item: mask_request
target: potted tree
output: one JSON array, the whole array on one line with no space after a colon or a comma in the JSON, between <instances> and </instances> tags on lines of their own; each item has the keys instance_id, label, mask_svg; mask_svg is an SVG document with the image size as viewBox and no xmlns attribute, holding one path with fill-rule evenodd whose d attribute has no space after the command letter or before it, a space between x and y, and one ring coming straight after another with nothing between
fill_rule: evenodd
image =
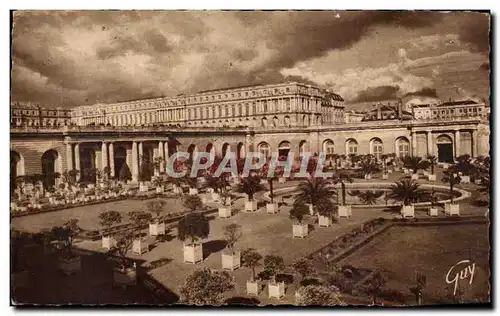
<instances>
[{"instance_id":1,"label":"potted tree","mask_svg":"<svg viewBox=\"0 0 500 316\"><path fill-rule=\"evenodd\" d=\"M266 212L269 214L274 214L278 212L278 204L274 202L274 195L273 184L277 179L281 179L286 180L283 176L284 172L284 169L281 165L275 168L274 174L270 175L269 170L273 162L269 159L263 167L261 171L262 176L267 180L269 188L269 192L270 203L266 203Z\"/></svg>"},{"instance_id":2,"label":"potted tree","mask_svg":"<svg viewBox=\"0 0 500 316\"><path fill-rule=\"evenodd\" d=\"M303 306L339 306L346 305L341 298L339 289L334 286L325 285L321 284L311 284L306 286L302 286L297 290L296 295L296 305Z\"/></svg>"},{"instance_id":3,"label":"potted tree","mask_svg":"<svg viewBox=\"0 0 500 316\"><path fill-rule=\"evenodd\" d=\"M149 251L149 244L147 239L143 238L141 233L141 229L146 223L150 222L152 218L152 214L144 211L133 211L128 213L129 218L135 223L135 229L136 233L134 237L135 237L133 241L132 250L135 253L141 254Z\"/></svg>"},{"instance_id":4,"label":"potted tree","mask_svg":"<svg viewBox=\"0 0 500 316\"><path fill-rule=\"evenodd\" d=\"M63 273L67 275L77 273L81 271L81 257L73 253L73 241L82 230L78 225L78 219L72 219L68 221L61 227L54 227L52 230L52 235L53 239L59 243L61 252L58 263L58 267Z\"/></svg>"},{"instance_id":5,"label":"potted tree","mask_svg":"<svg viewBox=\"0 0 500 316\"><path fill-rule=\"evenodd\" d=\"M164 210L166 203L164 200L159 199L155 199L155 200L148 201L146 205L148 210L156 215L155 221L150 223L149 226L149 234L152 236L164 235L165 233L165 223L161 221L161 217L160 219L161 214Z\"/></svg>"},{"instance_id":6,"label":"potted tree","mask_svg":"<svg viewBox=\"0 0 500 316\"><path fill-rule=\"evenodd\" d=\"M475 167L471 162L471 157L468 155L464 155L457 157L457 163L453 166L453 170L454 170L459 173L460 177L461 175L460 183L469 183L471 182L470 175L476 173L476 170L477 171Z\"/></svg>"},{"instance_id":7,"label":"potted tree","mask_svg":"<svg viewBox=\"0 0 500 316\"><path fill-rule=\"evenodd\" d=\"M139 192L145 192L149 191L149 187L146 181L150 181L152 174L151 166L147 158L142 156L141 161L139 173Z\"/></svg>"},{"instance_id":8,"label":"potted tree","mask_svg":"<svg viewBox=\"0 0 500 316\"><path fill-rule=\"evenodd\" d=\"M295 197L294 203L308 205L310 215L314 215L316 211L317 205L327 200L336 195L336 192L329 187L329 183L321 178L308 177L305 181L300 183L298 187L299 193Z\"/></svg>"},{"instance_id":9,"label":"potted tree","mask_svg":"<svg viewBox=\"0 0 500 316\"><path fill-rule=\"evenodd\" d=\"M154 158L153 166L154 168L154 176L158 177L160 174L161 166L163 165L164 161L162 157L160 156Z\"/></svg>"},{"instance_id":10,"label":"potted tree","mask_svg":"<svg viewBox=\"0 0 500 316\"><path fill-rule=\"evenodd\" d=\"M152 181L153 187L154 185L156 189L156 193L160 194L164 193L164 186L165 182L164 178L160 175L153 177Z\"/></svg>"},{"instance_id":11,"label":"potted tree","mask_svg":"<svg viewBox=\"0 0 500 316\"><path fill-rule=\"evenodd\" d=\"M332 219L337 213L337 206L333 204L331 200L330 199L326 199L317 204L318 223L319 227L328 227L332 225Z\"/></svg>"},{"instance_id":12,"label":"potted tree","mask_svg":"<svg viewBox=\"0 0 500 316\"><path fill-rule=\"evenodd\" d=\"M435 182L436 180L435 167L437 164L437 157L433 155L427 155L426 159L428 163L428 165L431 169L431 172L427 174L428 180L431 182ZM424 173L425 175L425 172Z\"/></svg>"},{"instance_id":13,"label":"potted tree","mask_svg":"<svg viewBox=\"0 0 500 316\"><path fill-rule=\"evenodd\" d=\"M454 186L460 183L461 181L461 177L458 173L454 166L453 166L448 169L443 171L443 176L442 181L449 184L450 186L450 201L449 203L445 203L445 214L448 215L458 215L459 217L459 204L455 203L454 200Z\"/></svg>"},{"instance_id":14,"label":"potted tree","mask_svg":"<svg viewBox=\"0 0 500 316\"><path fill-rule=\"evenodd\" d=\"M405 167L406 168L412 171L411 179L413 180L417 180L419 179L418 170L421 169L427 169L429 165L429 162L421 157L413 156L406 156L402 160Z\"/></svg>"},{"instance_id":15,"label":"potted tree","mask_svg":"<svg viewBox=\"0 0 500 316\"><path fill-rule=\"evenodd\" d=\"M110 231L111 227L122 222L122 217L120 213L116 211L106 211L108 212L103 212L99 215L100 223L104 228L102 235L102 247L108 249L108 250L116 246L116 241Z\"/></svg>"},{"instance_id":16,"label":"potted tree","mask_svg":"<svg viewBox=\"0 0 500 316\"><path fill-rule=\"evenodd\" d=\"M352 183L353 181L351 174L345 171L339 171L334 179L334 183L340 183L341 186L342 200L339 206L338 207L338 216L341 217L350 217L352 213L352 210L351 205L347 205L346 200L346 187L345 183Z\"/></svg>"},{"instance_id":17,"label":"potted tree","mask_svg":"<svg viewBox=\"0 0 500 316\"><path fill-rule=\"evenodd\" d=\"M118 253L120 256L120 266L113 269L113 278L114 284L119 286L124 287L132 285L136 285L137 281L137 277L136 266L135 261L132 266L130 266L126 257L127 253L132 249L134 238L134 234L130 231L124 231L117 235L117 239L116 246Z\"/></svg>"},{"instance_id":18,"label":"potted tree","mask_svg":"<svg viewBox=\"0 0 500 316\"><path fill-rule=\"evenodd\" d=\"M234 289L235 284L232 276L227 271L213 270L205 268L195 270L190 276L189 274L180 290L182 303L192 305L222 305L224 301L224 292Z\"/></svg>"},{"instance_id":19,"label":"potted tree","mask_svg":"<svg viewBox=\"0 0 500 316\"><path fill-rule=\"evenodd\" d=\"M416 181L409 179L402 179L393 185L392 185L389 197L394 200L402 202L401 212L402 218L409 217L414 217L414 205L411 203L418 202L425 194L425 192L419 189L419 185Z\"/></svg>"},{"instance_id":20,"label":"potted tree","mask_svg":"<svg viewBox=\"0 0 500 316\"><path fill-rule=\"evenodd\" d=\"M366 180L370 180L372 178L372 174L380 171L380 170L377 164L370 155L362 158L359 164L360 168L363 173L364 177Z\"/></svg>"},{"instance_id":21,"label":"potted tree","mask_svg":"<svg viewBox=\"0 0 500 316\"><path fill-rule=\"evenodd\" d=\"M188 211L189 212L194 212L201 209L203 206L203 204L199 196L195 195L187 195L183 200L183 205Z\"/></svg>"},{"instance_id":22,"label":"potted tree","mask_svg":"<svg viewBox=\"0 0 500 316\"><path fill-rule=\"evenodd\" d=\"M242 234L241 229L241 225L233 223L228 225L224 227L224 233L225 239L227 243L227 251L222 251L222 269L228 269L232 271L240 267L241 263L241 251L235 251L234 246L237 241L241 238Z\"/></svg>"},{"instance_id":23,"label":"potted tree","mask_svg":"<svg viewBox=\"0 0 500 316\"><path fill-rule=\"evenodd\" d=\"M247 199L245 202L245 211L251 212L255 212L257 209L257 201L254 200L254 195L258 192L263 190L264 186L261 184L260 177L256 175L250 176L243 178L237 188L237 192L241 193L245 193L247 195Z\"/></svg>"},{"instance_id":24,"label":"potted tree","mask_svg":"<svg viewBox=\"0 0 500 316\"><path fill-rule=\"evenodd\" d=\"M260 284L256 277L255 268L260 266L260 261L262 257L257 251L251 248L248 248L243 251L241 255L241 259L242 265L251 269L252 273L251 279L247 280L246 286L247 294L250 295L259 295Z\"/></svg>"},{"instance_id":25,"label":"potted tree","mask_svg":"<svg viewBox=\"0 0 500 316\"><path fill-rule=\"evenodd\" d=\"M438 198L435 191L433 189L430 196L431 207L429 209L429 216L438 216L438 210L437 206Z\"/></svg>"},{"instance_id":26,"label":"potted tree","mask_svg":"<svg viewBox=\"0 0 500 316\"><path fill-rule=\"evenodd\" d=\"M184 242L184 262L191 263L197 263L203 261L203 252L201 240L208 237L210 230L210 225L208 219L203 214L197 213L187 213L178 223L178 239Z\"/></svg>"},{"instance_id":27,"label":"potted tree","mask_svg":"<svg viewBox=\"0 0 500 316\"><path fill-rule=\"evenodd\" d=\"M293 225L293 237L298 237L303 238L307 236L308 234L308 224L303 222L304 217L309 213L309 208L304 204L299 202L295 202L290 212L290 218L295 220L295 223Z\"/></svg>"},{"instance_id":28,"label":"potted tree","mask_svg":"<svg viewBox=\"0 0 500 316\"><path fill-rule=\"evenodd\" d=\"M285 286L284 282L277 282L276 279L277 274L283 271L285 267L283 258L281 256L269 255L264 258L264 269L269 276L270 276L270 280L268 284L268 294L269 298L275 298L279 299L284 296L285 292Z\"/></svg>"},{"instance_id":29,"label":"potted tree","mask_svg":"<svg viewBox=\"0 0 500 316\"><path fill-rule=\"evenodd\" d=\"M315 272L314 266L310 260L305 258L300 258L302 259L295 260L292 265L292 266L295 271L300 277L301 283L309 276Z\"/></svg>"}]
</instances>

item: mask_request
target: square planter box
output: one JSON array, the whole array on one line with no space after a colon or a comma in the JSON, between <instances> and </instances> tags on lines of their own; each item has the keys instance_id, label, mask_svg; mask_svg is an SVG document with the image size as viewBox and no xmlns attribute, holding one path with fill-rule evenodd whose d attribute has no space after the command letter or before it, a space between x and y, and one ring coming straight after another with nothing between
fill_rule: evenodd
<instances>
[{"instance_id":1,"label":"square planter box","mask_svg":"<svg viewBox=\"0 0 500 316\"><path fill-rule=\"evenodd\" d=\"M278 178L278 183L282 184L286 183L286 178L282 177L280 178Z\"/></svg>"},{"instance_id":2,"label":"square planter box","mask_svg":"<svg viewBox=\"0 0 500 316\"><path fill-rule=\"evenodd\" d=\"M164 193L164 187L162 186L158 186L160 187L156 187L156 193Z\"/></svg>"},{"instance_id":3,"label":"square planter box","mask_svg":"<svg viewBox=\"0 0 500 316\"><path fill-rule=\"evenodd\" d=\"M412 205L407 206L403 205L401 210L401 214L403 218L409 217L413 218L415 217L414 210L414 206Z\"/></svg>"},{"instance_id":4,"label":"square planter box","mask_svg":"<svg viewBox=\"0 0 500 316\"><path fill-rule=\"evenodd\" d=\"M194 188L189 188L189 193L187 194L192 195L197 195L198 193L198 189Z\"/></svg>"},{"instance_id":5,"label":"square planter box","mask_svg":"<svg viewBox=\"0 0 500 316\"><path fill-rule=\"evenodd\" d=\"M293 227L293 237L297 237L302 238L306 237L308 234L308 225L306 224L294 224Z\"/></svg>"},{"instance_id":6,"label":"square planter box","mask_svg":"<svg viewBox=\"0 0 500 316\"><path fill-rule=\"evenodd\" d=\"M181 187L177 186L174 185L173 188L173 193L176 194L182 194L183 192Z\"/></svg>"},{"instance_id":7,"label":"square planter box","mask_svg":"<svg viewBox=\"0 0 500 316\"><path fill-rule=\"evenodd\" d=\"M271 281L268 285L268 297L271 298L275 298L279 299L285 295L285 286L284 282L277 282L273 283Z\"/></svg>"},{"instance_id":8,"label":"square planter box","mask_svg":"<svg viewBox=\"0 0 500 316\"><path fill-rule=\"evenodd\" d=\"M351 205L339 205L338 208L338 216L341 217L349 218L352 214L352 209Z\"/></svg>"},{"instance_id":9,"label":"square planter box","mask_svg":"<svg viewBox=\"0 0 500 316\"><path fill-rule=\"evenodd\" d=\"M278 213L278 204L274 203L270 203L266 204L266 212L269 214L274 214Z\"/></svg>"},{"instance_id":10,"label":"square planter box","mask_svg":"<svg viewBox=\"0 0 500 316\"><path fill-rule=\"evenodd\" d=\"M461 181L459 182L464 183L470 183L470 176L467 176L463 175L462 177L461 175Z\"/></svg>"},{"instance_id":11,"label":"square planter box","mask_svg":"<svg viewBox=\"0 0 500 316\"><path fill-rule=\"evenodd\" d=\"M393 172L393 170L392 169L388 169L387 172L388 174L392 174Z\"/></svg>"},{"instance_id":12,"label":"square planter box","mask_svg":"<svg viewBox=\"0 0 500 316\"><path fill-rule=\"evenodd\" d=\"M165 235L165 223L150 223L149 226L149 234L152 236Z\"/></svg>"},{"instance_id":13,"label":"square planter box","mask_svg":"<svg viewBox=\"0 0 500 316\"><path fill-rule=\"evenodd\" d=\"M266 185L267 184L267 180L263 179L261 179L260 182L261 185Z\"/></svg>"},{"instance_id":14,"label":"square planter box","mask_svg":"<svg viewBox=\"0 0 500 316\"><path fill-rule=\"evenodd\" d=\"M459 204L455 204L447 203L445 205L445 214L449 216L457 215L457 216L461 215L459 213Z\"/></svg>"},{"instance_id":15,"label":"square planter box","mask_svg":"<svg viewBox=\"0 0 500 316\"><path fill-rule=\"evenodd\" d=\"M150 251L149 250L149 244L147 240L143 239L137 239L133 241L132 251L135 253L140 254Z\"/></svg>"},{"instance_id":16,"label":"square planter box","mask_svg":"<svg viewBox=\"0 0 500 316\"><path fill-rule=\"evenodd\" d=\"M424 170L423 173L424 176L428 176L430 173L426 170Z\"/></svg>"},{"instance_id":17,"label":"square planter box","mask_svg":"<svg viewBox=\"0 0 500 316\"><path fill-rule=\"evenodd\" d=\"M225 252L223 250L222 255L222 267L223 269L227 269L232 271L240 267L241 265L241 252L239 251L233 252L235 253Z\"/></svg>"},{"instance_id":18,"label":"square planter box","mask_svg":"<svg viewBox=\"0 0 500 316\"><path fill-rule=\"evenodd\" d=\"M109 250L115 247L116 247L116 241L114 237L110 236L103 236L102 239L102 248L108 249Z\"/></svg>"},{"instance_id":19,"label":"square planter box","mask_svg":"<svg viewBox=\"0 0 500 316\"><path fill-rule=\"evenodd\" d=\"M406 175L410 174L410 170L405 168L403 168L403 173Z\"/></svg>"},{"instance_id":20,"label":"square planter box","mask_svg":"<svg viewBox=\"0 0 500 316\"><path fill-rule=\"evenodd\" d=\"M443 169L446 170L449 168L449 164L445 163L443 163L442 166Z\"/></svg>"},{"instance_id":21,"label":"square planter box","mask_svg":"<svg viewBox=\"0 0 500 316\"><path fill-rule=\"evenodd\" d=\"M372 174L365 174L364 177L365 180L370 180L372 176L370 175Z\"/></svg>"},{"instance_id":22,"label":"square planter box","mask_svg":"<svg viewBox=\"0 0 500 316\"><path fill-rule=\"evenodd\" d=\"M222 199L223 205L227 206L231 206L232 202L232 201L231 197L226 197L225 201L224 199Z\"/></svg>"},{"instance_id":23,"label":"square planter box","mask_svg":"<svg viewBox=\"0 0 500 316\"><path fill-rule=\"evenodd\" d=\"M64 257L59 258L58 265L58 269L64 273L66 275L75 274L81 271L81 257L79 256L74 256L76 257L68 258L62 258Z\"/></svg>"},{"instance_id":24,"label":"square planter box","mask_svg":"<svg viewBox=\"0 0 500 316\"><path fill-rule=\"evenodd\" d=\"M126 268L123 270L120 268L115 268L113 271L113 284L117 286L125 287L127 286L136 285L137 281L137 276L136 269L134 268Z\"/></svg>"},{"instance_id":25,"label":"square planter box","mask_svg":"<svg viewBox=\"0 0 500 316\"><path fill-rule=\"evenodd\" d=\"M411 177L412 180L419 180L419 175L417 174L412 174Z\"/></svg>"},{"instance_id":26,"label":"square planter box","mask_svg":"<svg viewBox=\"0 0 500 316\"><path fill-rule=\"evenodd\" d=\"M149 187L146 184L140 183L139 187L139 191L141 192L145 192L149 191Z\"/></svg>"},{"instance_id":27,"label":"square planter box","mask_svg":"<svg viewBox=\"0 0 500 316\"><path fill-rule=\"evenodd\" d=\"M428 178L430 182L435 182L436 180L436 174L430 174L429 173Z\"/></svg>"},{"instance_id":28,"label":"square planter box","mask_svg":"<svg viewBox=\"0 0 500 316\"><path fill-rule=\"evenodd\" d=\"M382 174L382 179L384 180L388 180L388 173L386 174Z\"/></svg>"},{"instance_id":29,"label":"square planter box","mask_svg":"<svg viewBox=\"0 0 500 316\"><path fill-rule=\"evenodd\" d=\"M247 280L246 285L246 289L247 295L259 295L260 286L260 282L256 280Z\"/></svg>"},{"instance_id":30,"label":"square planter box","mask_svg":"<svg viewBox=\"0 0 500 316\"><path fill-rule=\"evenodd\" d=\"M255 212L257 209L257 202L255 201L247 201L249 200L245 201L245 211L250 212Z\"/></svg>"},{"instance_id":31,"label":"square planter box","mask_svg":"<svg viewBox=\"0 0 500 316\"><path fill-rule=\"evenodd\" d=\"M429 208L429 216L438 216L438 208L434 207L430 207L432 208Z\"/></svg>"},{"instance_id":32,"label":"square planter box","mask_svg":"<svg viewBox=\"0 0 500 316\"><path fill-rule=\"evenodd\" d=\"M330 217L318 215L318 223L319 227L328 227L332 225L332 221Z\"/></svg>"},{"instance_id":33,"label":"square planter box","mask_svg":"<svg viewBox=\"0 0 500 316\"><path fill-rule=\"evenodd\" d=\"M482 180L480 179L475 179L474 182L477 186L478 185L482 184Z\"/></svg>"},{"instance_id":34,"label":"square planter box","mask_svg":"<svg viewBox=\"0 0 500 316\"><path fill-rule=\"evenodd\" d=\"M232 211L230 206L226 206L228 207L222 207L218 208L219 217L222 218L228 218L232 216Z\"/></svg>"},{"instance_id":35,"label":"square planter box","mask_svg":"<svg viewBox=\"0 0 500 316\"><path fill-rule=\"evenodd\" d=\"M197 263L203 261L203 249L202 244L196 244L194 245L184 245L183 248L184 256L183 256L185 264L186 263Z\"/></svg>"}]
</instances>

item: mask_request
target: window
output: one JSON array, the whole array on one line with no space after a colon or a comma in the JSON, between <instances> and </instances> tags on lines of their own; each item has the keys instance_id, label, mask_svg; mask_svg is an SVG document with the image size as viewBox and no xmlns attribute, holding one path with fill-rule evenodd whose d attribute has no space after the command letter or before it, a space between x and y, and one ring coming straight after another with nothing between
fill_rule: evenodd
<instances>
[{"instance_id":1,"label":"window","mask_svg":"<svg viewBox=\"0 0 500 316\"><path fill-rule=\"evenodd\" d=\"M265 156L266 158L270 156L270 148L269 144L265 143L261 143L260 145L259 143L259 152Z\"/></svg>"},{"instance_id":2,"label":"window","mask_svg":"<svg viewBox=\"0 0 500 316\"><path fill-rule=\"evenodd\" d=\"M289 92L290 90L290 88L288 86L286 89L286 92Z\"/></svg>"},{"instance_id":3,"label":"window","mask_svg":"<svg viewBox=\"0 0 500 316\"><path fill-rule=\"evenodd\" d=\"M358 150L358 145L356 141L352 139L348 141L347 146L347 153L350 154L357 154Z\"/></svg>"},{"instance_id":4,"label":"window","mask_svg":"<svg viewBox=\"0 0 500 316\"><path fill-rule=\"evenodd\" d=\"M409 156L410 152L410 145L408 140L404 139L400 139L398 143L398 151L399 157L404 157Z\"/></svg>"},{"instance_id":5,"label":"window","mask_svg":"<svg viewBox=\"0 0 500 316\"><path fill-rule=\"evenodd\" d=\"M380 160L383 153L383 145L380 139L376 139L372 141L372 153L378 161L379 160Z\"/></svg>"},{"instance_id":6,"label":"window","mask_svg":"<svg viewBox=\"0 0 500 316\"><path fill-rule=\"evenodd\" d=\"M329 140L324 141L323 150L325 154L325 155L329 155L334 153L334 145L333 141Z\"/></svg>"},{"instance_id":7,"label":"window","mask_svg":"<svg viewBox=\"0 0 500 316\"><path fill-rule=\"evenodd\" d=\"M255 115L257 113L256 108L256 106L255 101L252 105L252 114Z\"/></svg>"},{"instance_id":8,"label":"window","mask_svg":"<svg viewBox=\"0 0 500 316\"><path fill-rule=\"evenodd\" d=\"M267 101L263 101L263 111L266 112L268 111L267 106Z\"/></svg>"}]
</instances>

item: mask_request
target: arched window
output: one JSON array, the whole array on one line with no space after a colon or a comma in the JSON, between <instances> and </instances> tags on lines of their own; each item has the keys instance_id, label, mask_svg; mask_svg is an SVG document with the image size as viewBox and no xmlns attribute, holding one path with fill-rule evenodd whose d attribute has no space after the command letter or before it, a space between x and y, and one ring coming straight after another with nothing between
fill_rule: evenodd
<instances>
[{"instance_id":1,"label":"arched window","mask_svg":"<svg viewBox=\"0 0 500 316\"><path fill-rule=\"evenodd\" d=\"M279 125L279 122L277 117L275 117L277 116L273 117L273 126L276 127Z\"/></svg>"},{"instance_id":2,"label":"arched window","mask_svg":"<svg viewBox=\"0 0 500 316\"><path fill-rule=\"evenodd\" d=\"M307 152L307 141L304 140L300 142L299 145L299 153L306 152Z\"/></svg>"},{"instance_id":3,"label":"arched window","mask_svg":"<svg viewBox=\"0 0 500 316\"><path fill-rule=\"evenodd\" d=\"M325 154L326 155L330 155L334 153L334 144L332 140L328 139L324 141L323 146L323 150Z\"/></svg>"},{"instance_id":4,"label":"arched window","mask_svg":"<svg viewBox=\"0 0 500 316\"><path fill-rule=\"evenodd\" d=\"M408 139L404 137L397 139L397 149L398 157L402 158L410 155L410 144Z\"/></svg>"},{"instance_id":5,"label":"arched window","mask_svg":"<svg viewBox=\"0 0 500 316\"><path fill-rule=\"evenodd\" d=\"M373 154L377 160L380 160L383 153L383 145L382 141L378 138L375 138L371 140L371 154Z\"/></svg>"},{"instance_id":6,"label":"arched window","mask_svg":"<svg viewBox=\"0 0 500 316\"><path fill-rule=\"evenodd\" d=\"M264 118L262 118L261 123L262 123L262 127L267 127L267 120L264 116Z\"/></svg>"},{"instance_id":7,"label":"arched window","mask_svg":"<svg viewBox=\"0 0 500 316\"><path fill-rule=\"evenodd\" d=\"M284 119L284 123L285 127L290 127L291 125L291 121L289 116L285 116Z\"/></svg>"},{"instance_id":8,"label":"arched window","mask_svg":"<svg viewBox=\"0 0 500 316\"><path fill-rule=\"evenodd\" d=\"M347 154L357 154L358 152L358 145L357 141L353 139L349 139L347 142Z\"/></svg>"},{"instance_id":9,"label":"arched window","mask_svg":"<svg viewBox=\"0 0 500 316\"><path fill-rule=\"evenodd\" d=\"M269 157L270 157L271 153L270 147L268 143L262 142L264 143L260 143L258 147L259 152L263 154L266 158Z\"/></svg>"}]
</instances>

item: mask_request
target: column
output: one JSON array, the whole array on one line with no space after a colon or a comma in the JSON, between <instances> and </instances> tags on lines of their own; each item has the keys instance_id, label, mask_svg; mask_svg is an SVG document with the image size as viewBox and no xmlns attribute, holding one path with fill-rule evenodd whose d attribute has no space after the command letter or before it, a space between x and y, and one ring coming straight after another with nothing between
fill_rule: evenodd
<instances>
[{"instance_id":1,"label":"column","mask_svg":"<svg viewBox=\"0 0 500 316\"><path fill-rule=\"evenodd\" d=\"M416 136L417 136L415 131L413 131L411 135L412 136L411 139L412 155L412 156L416 156L417 154L417 141Z\"/></svg>"},{"instance_id":2,"label":"column","mask_svg":"<svg viewBox=\"0 0 500 316\"><path fill-rule=\"evenodd\" d=\"M158 146L158 156L161 158L162 162L160 164L160 173L164 172L164 165L165 161L164 150L164 145L163 141L159 141Z\"/></svg>"},{"instance_id":3,"label":"column","mask_svg":"<svg viewBox=\"0 0 500 316\"><path fill-rule=\"evenodd\" d=\"M109 144L109 159L110 173L110 177L113 178L115 177L115 171L114 154L114 146L112 142L110 143Z\"/></svg>"},{"instance_id":4,"label":"column","mask_svg":"<svg viewBox=\"0 0 500 316\"><path fill-rule=\"evenodd\" d=\"M107 147L107 143L103 142L102 141L101 154L101 167L103 172L105 168L108 167L108 162Z\"/></svg>"},{"instance_id":5,"label":"column","mask_svg":"<svg viewBox=\"0 0 500 316\"><path fill-rule=\"evenodd\" d=\"M139 168L142 163L143 155L143 143L141 142L140 141L138 145L139 157Z\"/></svg>"},{"instance_id":6,"label":"column","mask_svg":"<svg viewBox=\"0 0 500 316\"><path fill-rule=\"evenodd\" d=\"M73 169L73 158L72 145L71 143L67 143L66 146L66 152L67 166L66 170L69 171Z\"/></svg>"},{"instance_id":7,"label":"column","mask_svg":"<svg viewBox=\"0 0 500 316\"><path fill-rule=\"evenodd\" d=\"M428 130L430 131L427 131L427 154L429 155L433 155L433 144L432 135L432 131Z\"/></svg>"},{"instance_id":8,"label":"column","mask_svg":"<svg viewBox=\"0 0 500 316\"><path fill-rule=\"evenodd\" d=\"M478 155L478 133L477 129L474 129L472 132L472 157L477 157Z\"/></svg>"},{"instance_id":9,"label":"column","mask_svg":"<svg viewBox=\"0 0 500 316\"><path fill-rule=\"evenodd\" d=\"M169 150L168 141L167 139L164 143L164 151L165 167L166 165L166 161L168 160L169 156Z\"/></svg>"},{"instance_id":10,"label":"column","mask_svg":"<svg viewBox=\"0 0 500 316\"><path fill-rule=\"evenodd\" d=\"M81 176L80 159L80 153L79 144L77 143L76 142L74 150L75 162L74 160L75 167L74 169L78 171L77 175L76 176L76 180L79 181Z\"/></svg>"},{"instance_id":11,"label":"column","mask_svg":"<svg viewBox=\"0 0 500 316\"><path fill-rule=\"evenodd\" d=\"M455 130L455 157L461 156L460 155L460 130Z\"/></svg>"},{"instance_id":12,"label":"column","mask_svg":"<svg viewBox=\"0 0 500 316\"><path fill-rule=\"evenodd\" d=\"M138 149L137 142L134 141L132 145L132 171L131 169L132 175L132 182L133 182L137 183L138 179Z\"/></svg>"}]
</instances>

